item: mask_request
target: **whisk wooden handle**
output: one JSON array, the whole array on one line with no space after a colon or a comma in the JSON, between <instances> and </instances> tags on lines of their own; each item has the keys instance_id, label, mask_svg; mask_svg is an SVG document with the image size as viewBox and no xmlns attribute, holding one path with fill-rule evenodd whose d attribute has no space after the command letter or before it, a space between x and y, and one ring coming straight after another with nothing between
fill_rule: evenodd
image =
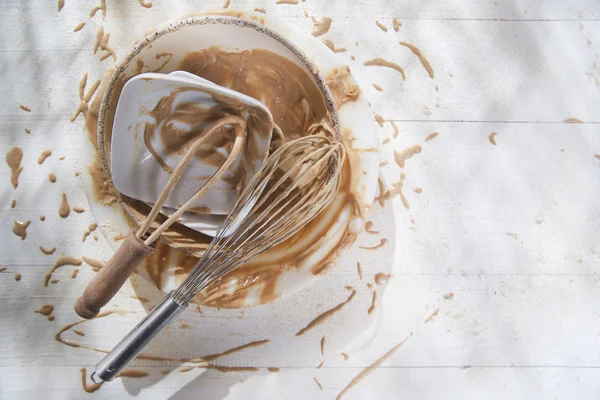
<instances>
[{"instance_id":1,"label":"whisk wooden handle","mask_svg":"<svg viewBox=\"0 0 600 400\"><path fill-rule=\"evenodd\" d=\"M131 274L144 258L154 252L154 248L148 245L144 244L144 240L136 237L135 230L132 230L107 264L102 268L88 285L82 296L77 299L74 305L75 312L82 317L88 319L95 317L99 312L101 308L109 302L119 290Z\"/></svg>"}]
</instances>

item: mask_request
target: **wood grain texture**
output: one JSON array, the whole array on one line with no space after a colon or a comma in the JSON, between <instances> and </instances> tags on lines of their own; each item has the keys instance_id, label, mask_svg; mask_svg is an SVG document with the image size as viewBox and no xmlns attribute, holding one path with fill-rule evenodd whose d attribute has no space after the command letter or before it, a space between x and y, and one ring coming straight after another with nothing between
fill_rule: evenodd
<instances>
[{"instance_id":1,"label":"wood grain texture","mask_svg":"<svg viewBox=\"0 0 600 400\"><path fill-rule=\"evenodd\" d=\"M81 235L94 220L89 211L59 218L60 193L66 192L70 202L89 210L81 179L73 174L84 169L80 150L87 139L81 132L83 119L67 122L79 104L77 79L87 72L91 83L104 76L112 60L98 61L92 50L96 32L103 24L119 57L145 32L167 19L223 5L223 0L156 2L148 10L135 2L109 2L106 20L99 14L88 22L89 12L99 1L68 2L59 14L55 3L0 1L3 95L0 99L0 153L18 144L24 151L18 190L10 187L8 165L0 164L1 207L0 276L0 391L1 399L74 398L188 398L243 399L256 392L266 399L334 398L353 378L412 331L414 335L394 355L344 396L347 400L367 398L597 399L600 395L597 324L599 312L600 192L600 136L598 132L600 101L600 3L594 0L428 1L332 1L279 5L265 0L231 1L230 9L264 8L269 16L278 16L310 33L313 17L334 19L330 31L321 37L349 50L338 55L347 62L377 114L396 122L400 133L381 149L388 162L381 173L387 185L398 182L404 173L403 189L410 211L397 198L374 208L371 219L380 235L361 235L355 246L373 246L386 237L391 243L375 264L369 251L348 253L331 272L297 295L267 306L242 310L188 309L177 322L164 331L147 350L152 354L177 360L219 353L248 342L269 339L270 344L219 358L219 365L257 367L260 371L231 373L200 369L178 372L187 364L176 361L135 360L131 366L151 373L147 378L116 380L90 396L81 389L80 367L93 367L103 354L82 348L70 348L53 340L61 327L79 320L71 305L95 273L83 264L76 279L71 279L72 267L65 266L54 273L59 283L43 288L44 275L59 256L69 255L108 260L113 253L113 238L81 241ZM84 336L65 331L64 337L93 348L111 349L163 296L136 277L105 308L122 312L78 325ZM357 289L356 298L326 325L297 339L293 335L315 316L347 298L346 285ZM392 275L373 315L368 315L375 275L382 264L393 264ZM393 70L363 66L363 61L382 56L404 67L406 82ZM421 144L422 152L407 160L402 170L393 163L393 151ZM436 76L432 81L416 56L399 41L415 44L431 64ZM33 221L23 242L9 231L14 219ZM45 304L54 304L54 322L33 312ZM403 22L398 32L378 29L375 19L391 28L394 16ZM373 123L382 140L393 135L389 121L381 128ZM40 167L36 158L44 148L54 154ZM39 245L58 248L50 257L39 252ZM327 335L326 357L321 356L319 340ZM359 280L355 263L363 265L363 280ZM58 176L54 186L47 181L48 172ZM73 26L88 21L81 31L72 33ZM439 314L427 324L423 322L439 307ZM569 118L580 119L582 124L563 124ZM423 141L432 131L440 134L429 142ZM312 380L315 376L324 387L321 393ZM18 104L26 104L33 111L24 113ZM496 147L487 138L495 131ZM108 221L96 221L101 227L110 228ZM452 291L451 301L442 297Z\"/></svg>"}]
</instances>

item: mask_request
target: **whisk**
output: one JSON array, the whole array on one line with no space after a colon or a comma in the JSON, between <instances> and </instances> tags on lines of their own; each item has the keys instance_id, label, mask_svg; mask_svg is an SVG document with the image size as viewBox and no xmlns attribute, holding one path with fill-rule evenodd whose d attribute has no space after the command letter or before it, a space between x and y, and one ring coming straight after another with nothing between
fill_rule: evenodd
<instances>
[{"instance_id":1,"label":"whisk","mask_svg":"<svg viewBox=\"0 0 600 400\"><path fill-rule=\"evenodd\" d=\"M207 249L192 271L177 289L169 293L161 303L149 314L96 366L91 378L96 384L112 380L153 338L185 309L192 298L210 284L217 281L229 272L268 249L290 238L330 204L339 188L341 171L345 155L342 143L318 133L288 142L275 151L266 161L244 190ZM314 126L308 132L318 132L319 128Z\"/></svg>"}]
</instances>

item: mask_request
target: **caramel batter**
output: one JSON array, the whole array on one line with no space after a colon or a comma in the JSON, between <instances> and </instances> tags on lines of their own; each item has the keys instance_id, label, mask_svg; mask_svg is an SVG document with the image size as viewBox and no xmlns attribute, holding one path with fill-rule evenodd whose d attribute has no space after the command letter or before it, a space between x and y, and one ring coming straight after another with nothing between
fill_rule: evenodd
<instances>
[{"instance_id":1,"label":"caramel batter","mask_svg":"<svg viewBox=\"0 0 600 400\"><path fill-rule=\"evenodd\" d=\"M37 162L41 165L52 153L53 152L49 149L47 149L43 151L42 152L39 156Z\"/></svg>"},{"instance_id":2,"label":"caramel batter","mask_svg":"<svg viewBox=\"0 0 600 400\"><path fill-rule=\"evenodd\" d=\"M230 0L225 0L224 5L223 3L223 8L225 9L229 7L230 3Z\"/></svg>"},{"instance_id":3,"label":"caramel batter","mask_svg":"<svg viewBox=\"0 0 600 400\"><path fill-rule=\"evenodd\" d=\"M381 66L390 68L394 69L399 72L400 72L401 75L403 80L406 80L405 74L403 69L397 64L392 62L390 62L382 58L374 58L376 59L369 60L364 62L363 65L368 66Z\"/></svg>"},{"instance_id":4,"label":"caramel batter","mask_svg":"<svg viewBox=\"0 0 600 400\"><path fill-rule=\"evenodd\" d=\"M312 34L313 36L318 37L328 32L330 28L332 23L332 19L328 17L323 18L319 20L313 17L312 19L313 23L313 27Z\"/></svg>"},{"instance_id":5,"label":"caramel batter","mask_svg":"<svg viewBox=\"0 0 600 400\"><path fill-rule=\"evenodd\" d=\"M34 313L38 313L43 315L45 316L49 316L54 310L54 306L50 304L45 304L37 310L34 311Z\"/></svg>"},{"instance_id":6,"label":"caramel batter","mask_svg":"<svg viewBox=\"0 0 600 400\"><path fill-rule=\"evenodd\" d=\"M399 130L397 126L393 120L390 120L391 126L392 124L393 132L393 138L396 138L398 136Z\"/></svg>"},{"instance_id":7,"label":"caramel batter","mask_svg":"<svg viewBox=\"0 0 600 400\"><path fill-rule=\"evenodd\" d=\"M23 156L23 152L21 148L17 146L13 146L6 154L5 158L6 162L11 170L10 181L14 189L18 188L19 180L19 176L23 169L21 163Z\"/></svg>"},{"instance_id":8,"label":"caramel batter","mask_svg":"<svg viewBox=\"0 0 600 400\"><path fill-rule=\"evenodd\" d=\"M57 179L55 174L54 173L50 173L48 176L48 178L51 183L55 183Z\"/></svg>"},{"instance_id":9,"label":"caramel batter","mask_svg":"<svg viewBox=\"0 0 600 400\"><path fill-rule=\"evenodd\" d=\"M14 277L15 281L20 281L21 279L21 275L20 273L16 273Z\"/></svg>"},{"instance_id":10,"label":"caramel batter","mask_svg":"<svg viewBox=\"0 0 600 400\"><path fill-rule=\"evenodd\" d=\"M6 270L8 268L4 267L0 267L0 272L2 272Z\"/></svg>"},{"instance_id":11,"label":"caramel batter","mask_svg":"<svg viewBox=\"0 0 600 400\"><path fill-rule=\"evenodd\" d=\"M83 256L82 255L82 260L86 262L89 266L90 265L95 272L99 271L104 265L104 263L100 261L89 257Z\"/></svg>"},{"instance_id":12,"label":"caramel batter","mask_svg":"<svg viewBox=\"0 0 600 400\"><path fill-rule=\"evenodd\" d=\"M434 73L433 69L431 65L427 59L417 47L409 43L405 42L400 42L401 45L406 47L410 49L419 59L421 63L426 70L431 79L434 79Z\"/></svg>"},{"instance_id":13,"label":"caramel batter","mask_svg":"<svg viewBox=\"0 0 600 400\"><path fill-rule=\"evenodd\" d=\"M376 20L376 24L382 31L387 32L388 32L388 30L387 26L386 26L382 23L380 21Z\"/></svg>"},{"instance_id":14,"label":"caramel batter","mask_svg":"<svg viewBox=\"0 0 600 400\"><path fill-rule=\"evenodd\" d=\"M343 352L339 354L345 359L343 360L347 360L351 357L346 353L343 353Z\"/></svg>"},{"instance_id":15,"label":"caramel batter","mask_svg":"<svg viewBox=\"0 0 600 400\"><path fill-rule=\"evenodd\" d=\"M585 122L581 120L576 118L569 118L562 121L565 123L582 123Z\"/></svg>"},{"instance_id":16,"label":"caramel batter","mask_svg":"<svg viewBox=\"0 0 600 400\"><path fill-rule=\"evenodd\" d=\"M60 12L64 6L65 4L65 0L58 0L57 3L57 11Z\"/></svg>"},{"instance_id":17,"label":"caramel batter","mask_svg":"<svg viewBox=\"0 0 600 400\"><path fill-rule=\"evenodd\" d=\"M323 388L321 384L317 379L316 377L313 377L314 380L318 387L319 387L320 391L323 391Z\"/></svg>"},{"instance_id":18,"label":"caramel batter","mask_svg":"<svg viewBox=\"0 0 600 400\"><path fill-rule=\"evenodd\" d=\"M93 393L100 389L101 388L101 384L94 383L88 384L87 381L87 369L83 366L80 371L81 371L81 379L82 387L86 393Z\"/></svg>"},{"instance_id":19,"label":"caramel batter","mask_svg":"<svg viewBox=\"0 0 600 400\"><path fill-rule=\"evenodd\" d=\"M401 23L397 18L393 18L393 20L392 22L394 31L398 32L401 25Z\"/></svg>"},{"instance_id":20,"label":"caramel batter","mask_svg":"<svg viewBox=\"0 0 600 400\"><path fill-rule=\"evenodd\" d=\"M86 21L82 22L77 25L73 28L73 32L77 32L79 31L85 26L86 22L84 22Z\"/></svg>"},{"instance_id":21,"label":"caramel batter","mask_svg":"<svg viewBox=\"0 0 600 400\"><path fill-rule=\"evenodd\" d=\"M360 94L360 88L356 85L350 82L347 78L351 75L349 67L346 65L338 69L334 69L330 75L325 79L328 85L332 94L335 104L338 109L348 102L352 102L357 100Z\"/></svg>"},{"instance_id":22,"label":"caramel batter","mask_svg":"<svg viewBox=\"0 0 600 400\"><path fill-rule=\"evenodd\" d=\"M31 132L31 130L27 128L25 128L24 131L28 134L32 133Z\"/></svg>"},{"instance_id":23,"label":"caramel batter","mask_svg":"<svg viewBox=\"0 0 600 400\"><path fill-rule=\"evenodd\" d=\"M372 82L372 86L377 90L381 92L382 90L383 92L383 88L380 85L373 83Z\"/></svg>"},{"instance_id":24,"label":"caramel batter","mask_svg":"<svg viewBox=\"0 0 600 400\"><path fill-rule=\"evenodd\" d=\"M266 369L270 372L279 372L280 370L280 368L276 367L269 367Z\"/></svg>"},{"instance_id":25,"label":"caramel batter","mask_svg":"<svg viewBox=\"0 0 600 400\"><path fill-rule=\"evenodd\" d=\"M25 240L25 239L27 235L27 229L31 222L30 220L27 220L23 222L22 221L14 220L12 231L13 233L21 238L21 240Z\"/></svg>"},{"instance_id":26,"label":"caramel batter","mask_svg":"<svg viewBox=\"0 0 600 400\"><path fill-rule=\"evenodd\" d=\"M67 198L66 193L62 192L62 198L61 203L59 207L58 213L61 218L67 218L70 214L70 206L69 206Z\"/></svg>"},{"instance_id":27,"label":"caramel batter","mask_svg":"<svg viewBox=\"0 0 600 400\"><path fill-rule=\"evenodd\" d=\"M14 209L16 206L16 201L14 198L11 202L11 209Z\"/></svg>"},{"instance_id":28,"label":"caramel batter","mask_svg":"<svg viewBox=\"0 0 600 400\"><path fill-rule=\"evenodd\" d=\"M496 145L497 145L497 143L495 137L497 134L497 132L492 132L488 137L489 140L491 144Z\"/></svg>"},{"instance_id":29,"label":"caramel batter","mask_svg":"<svg viewBox=\"0 0 600 400\"><path fill-rule=\"evenodd\" d=\"M435 138L440 134L437 132L432 132L425 137L424 141L427 142Z\"/></svg>"},{"instance_id":30,"label":"caramel batter","mask_svg":"<svg viewBox=\"0 0 600 400\"><path fill-rule=\"evenodd\" d=\"M594 156L596 157L594 158L598 158L596 159L600 160L600 154L595 154Z\"/></svg>"},{"instance_id":31,"label":"caramel batter","mask_svg":"<svg viewBox=\"0 0 600 400\"><path fill-rule=\"evenodd\" d=\"M333 315L342 310L344 306L345 306L353 299L356 294L356 290L353 290L349 297L345 301L330 309L318 316L314 319L306 326L295 334L299 336L303 335L310 330L313 329L332 317Z\"/></svg>"},{"instance_id":32,"label":"caramel batter","mask_svg":"<svg viewBox=\"0 0 600 400\"><path fill-rule=\"evenodd\" d=\"M388 240L384 238L382 239L380 239L380 243L378 245L370 247L368 246L359 246L359 248L369 250L375 250L387 244L388 242Z\"/></svg>"},{"instance_id":33,"label":"caramel batter","mask_svg":"<svg viewBox=\"0 0 600 400\"><path fill-rule=\"evenodd\" d=\"M411 331L410 335L400 342L381 357L379 358L368 367L362 371L354 378L350 382L336 397L336 400L340 400L347 391L357 384L364 378L377 368L384 362L401 347L405 344L405 343L413 334Z\"/></svg>"},{"instance_id":34,"label":"caramel batter","mask_svg":"<svg viewBox=\"0 0 600 400\"><path fill-rule=\"evenodd\" d=\"M27 112L31 112L31 109L25 105L21 104L19 106L21 109L22 110Z\"/></svg>"},{"instance_id":35,"label":"caramel batter","mask_svg":"<svg viewBox=\"0 0 600 400\"><path fill-rule=\"evenodd\" d=\"M442 296L444 300L449 300L453 299L454 295L453 291L448 293L442 295Z\"/></svg>"},{"instance_id":36,"label":"caramel batter","mask_svg":"<svg viewBox=\"0 0 600 400\"><path fill-rule=\"evenodd\" d=\"M44 282L44 286L48 286L48 283L50 280L54 271L63 266L68 265L79 266L82 264L82 260L76 257L70 256L64 256L57 259L51 270L46 273Z\"/></svg>"},{"instance_id":37,"label":"caramel batter","mask_svg":"<svg viewBox=\"0 0 600 400\"><path fill-rule=\"evenodd\" d=\"M138 2L142 7L147 8L151 8L153 4L150 2L146 0L138 0Z\"/></svg>"},{"instance_id":38,"label":"caramel batter","mask_svg":"<svg viewBox=\"0 0 600 400\"><path fill-rule=\"evenodd\" d=\"M416 154L418 154L422 151L422 147L419 145L415 145L402 150L394 150L394 157L395 161L401 169L405 167L405 162L409 159Z\"/></svg>"},{"instance_id":39,"label":"caramel batter","mask_svg":"<svg viewBox=\"0 0 600 400\"><path fill-rule=\"evenodd\" d=\"M106 15L106 0L100 0L100 5L95 7L91 9L89 16L89 18L93 18L98 10L102 11L102 19L105 19Z\"/></svg>"},{"instance_id":40,"label":"caramel batter","mask_svg":"<svg viewBox=\"0 0 600 400\"><path fill-rule=\"evenodd\" d=\"M375 114L375 119L381 128L382 127L383 127L385 120L381 115Z\"/></svg>"},{"instance_id":41,"label":"caramel batter","mask_svg":"<svg viewBox=\"0 0 600 400\"><path fill-rule=\"evenodd\" d=\"M296 0L276 0L275 4L289 4L294 5L298 4L298 1Z\"/></svg>"},{"instance_id":42,"label":"caramel batter","mask_svg":"<svg viewBox=\"0 0 600 400\"><path fill-rule=\"evenodd\" d=\"M85 333L82 331L77 329L73 329L73 332L78 335L81 336L85 336Z\"/></svg>"},{"instance_id":43,"label":"caramel batter","mask_svg":"<svg viewBox=\"0 0 600 400\"><path fill-rule=\"evenodd\" d=\"M413 192L417 194L421 194L422 192L422 188L416 187L418 188L414 188L413 191Z\"/></svg>"},{"instance_id":44,"label":"caramel batter","mask_svg":"<svg viewBox=\"0 0 600 400\"><path fill-rule=\"evenodd\" d=\"M328 39L324 40L323 39L323 43L335 53L338 53L347 51L347 49L345 48L336 48L334 44L331 40L326 40Z\"/></svg>"},{"instance_id":45,"label":"caramel batter","mask_svg":"<svg viewBox=\"0 0 600 400\"><path fill-rule=\"evenodd\" d=\"M359 279L363 280L363 275L362 266L359 261L358 263L357 261L357 270L359 277Z\"/></svg>"},{"instance_id":46,"label":"caramel batter","mask_svg":"<svg viewBox=\"0 0 600 400\"><path fill-rule=\"evenodd\" d=\"M149 374L149 372L131 369L124 369L116 376L119 377L140 378L147 377Z\"/></svg>"},{"instance_id":47,"label":"caramel batter","mask_svg":"<svg viewBox=\"0 0 600 400\"><path fill-rule=\"evenodd\" d=\"M83 207L79 206L75 206L71 209L75 212L78 213L82 213L86 210Z\"/></svg>"},{"instance_id":48,"label":"caramel batter","mask_svg":"<svg viewBox=\"0 0 600 400\"><path fill-rule=\"evenodd\" d=\"M365 224L365 231L370 234L379 234L379 231L377 231L373 229L374 223L371 221L367 221Z\"/></svg>"},{"instance_id":49,"label":"caramel batter","mask_svg":"<svg viewBox=\"0 0 600 400\"><path fill-rule=\"evenodd\" d=\"M438 308L436 308L424 322L426 324L432 321L439 313L440 309Z\"/></svg>"},{"instance_id":50,"label":"caramel batter","mask_svg":"<svg viewBox=\"0 0 600 400\"><path fill-rule=\"evenodd\" d=\"M79 269L78 268L74 268L71 275L71 278L74 279L76 278L79 272Z\"/></svg>"},{"instance_id":51,"label":"caramel batter","mask_svg":"<svg viewBox=\"0 0 600 400\"><path fill-rule=\"evenodd\" d=\"M381 285L385 284L390 277L391 276L390 274L378 273L377 273L374 278L375 282L377 285Z\"/></svg>"},{"instance_id":52,"label":"caramel batter","mask_svg":"<svg viewBox=\"0 0 600 400\"><path fill-rule=\"evenodd\" d=\"M45 254L47 255L51 255L55 252L56 248L57 247L53 247L48 249L43 246L40 246L40 250Z\"/></svg>"},{"instance_id":53,"label":"caramel batter","mask_svg":"<svg viewBox=\"0 0 600 400\"><path fill-rule=\"evenodd\" d=\"M370 314L375 310L377 297L377 292L374 291L372 297L372 301L371 305L368 310L368 314Z\"/></svg>"},{"instance_id":54,"label":"caramel batter","mask_svg":"<svg viewBox=\"0 0 600 400\"><path fill-rule=\"evenodd\" d=\"M257 12L265 14L267 13L265 9L263 8L254 8L254 11Z\"/></svg>"},{"instance_id":55,"label":"caramel batter","mask_svg":"<svg viewBox=\"0 0 600 400\"><path fill-rule=\"evenodd\" d=\"M241 351L248 348L259 347L268 344L271 340L261 340L259 341L255 341L248 343L244 345L238 346L228 350L220 353L203 356L199 358L191 359L185 361L197 363L195 362L210 362L227 355Z\"/></svg>"},{"instance_id":56,"label":"caramel batter","mask_svg":"<svg viewBox=\"0 0 600 400\"><path fill-rule=\"evenodd\" d=\"M40 215L40 221L45 221L46 217L44 215Z\"/></svg>"}]
</instances>

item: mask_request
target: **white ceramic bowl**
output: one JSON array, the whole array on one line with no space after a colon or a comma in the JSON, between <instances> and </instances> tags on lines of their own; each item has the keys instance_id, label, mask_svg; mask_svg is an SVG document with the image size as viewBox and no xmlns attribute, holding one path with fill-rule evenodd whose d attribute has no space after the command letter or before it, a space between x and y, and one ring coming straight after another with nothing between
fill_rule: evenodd
<instances>
[{"instance_id":1,"label":"white ceramic bowl","mask_svg":"<svg viewBox=\"0 0 600 400\"><path fill-rule=\"evenodd\" d=\"M137 59L141 59L151 69L160 66L165 60L156 56L160 53L172 53L173 57L160 72L171 72L186 53L216 46L225 51L242 51L248 49L266 49L285 57L304 69L321 89L337 129L350 153L352 192L358 201L358 212L346 209L323 220L328 224L325 236L311 250L312 255L308 257L299 265L283 268L274 290L275 296L267 300L292 294L308 285L335 263L340 251L352 244L357 234L362 230L363 220L373 201L376 191L379 165L378 143L373 118L362 92L353 101L344 103L336 109L326 83L327 78L346 66L334 53L319 40L311 35L278 20L259 14L235 12L235 17L210 14L190 17L180 21L164 24L140 41L118 66L105 92L100 111L98 127L98 149L91 146L86 149L90 158L99 150L105 173L110 176L107 152L108 147L104 136L108 106L119 77L135 75ZM131 221L113 206L102 205L96 200L91 176L85 178L86 188L92 211L104 235L116 248L119 243L111 239L117 234L125 234L130 228ZM181 277L174 278L178 257L170 257L165 262L173 264L164 271L159 289L167 292L177 286ZM251 290L241 303L237 303L232 307L257 305L266 302L259 290ZM313 269L325 256L331 262L316 273ZM139 219L140 215L125 205L126 213ZM347 84L358 86L351 75L344 78ZM277 256L262 258L261 262L276 261ZM344 240L343 235L348 229L350 235ZM140 275L148 277L147 271L142 270Z\"/></svg>"}]
</instances>

